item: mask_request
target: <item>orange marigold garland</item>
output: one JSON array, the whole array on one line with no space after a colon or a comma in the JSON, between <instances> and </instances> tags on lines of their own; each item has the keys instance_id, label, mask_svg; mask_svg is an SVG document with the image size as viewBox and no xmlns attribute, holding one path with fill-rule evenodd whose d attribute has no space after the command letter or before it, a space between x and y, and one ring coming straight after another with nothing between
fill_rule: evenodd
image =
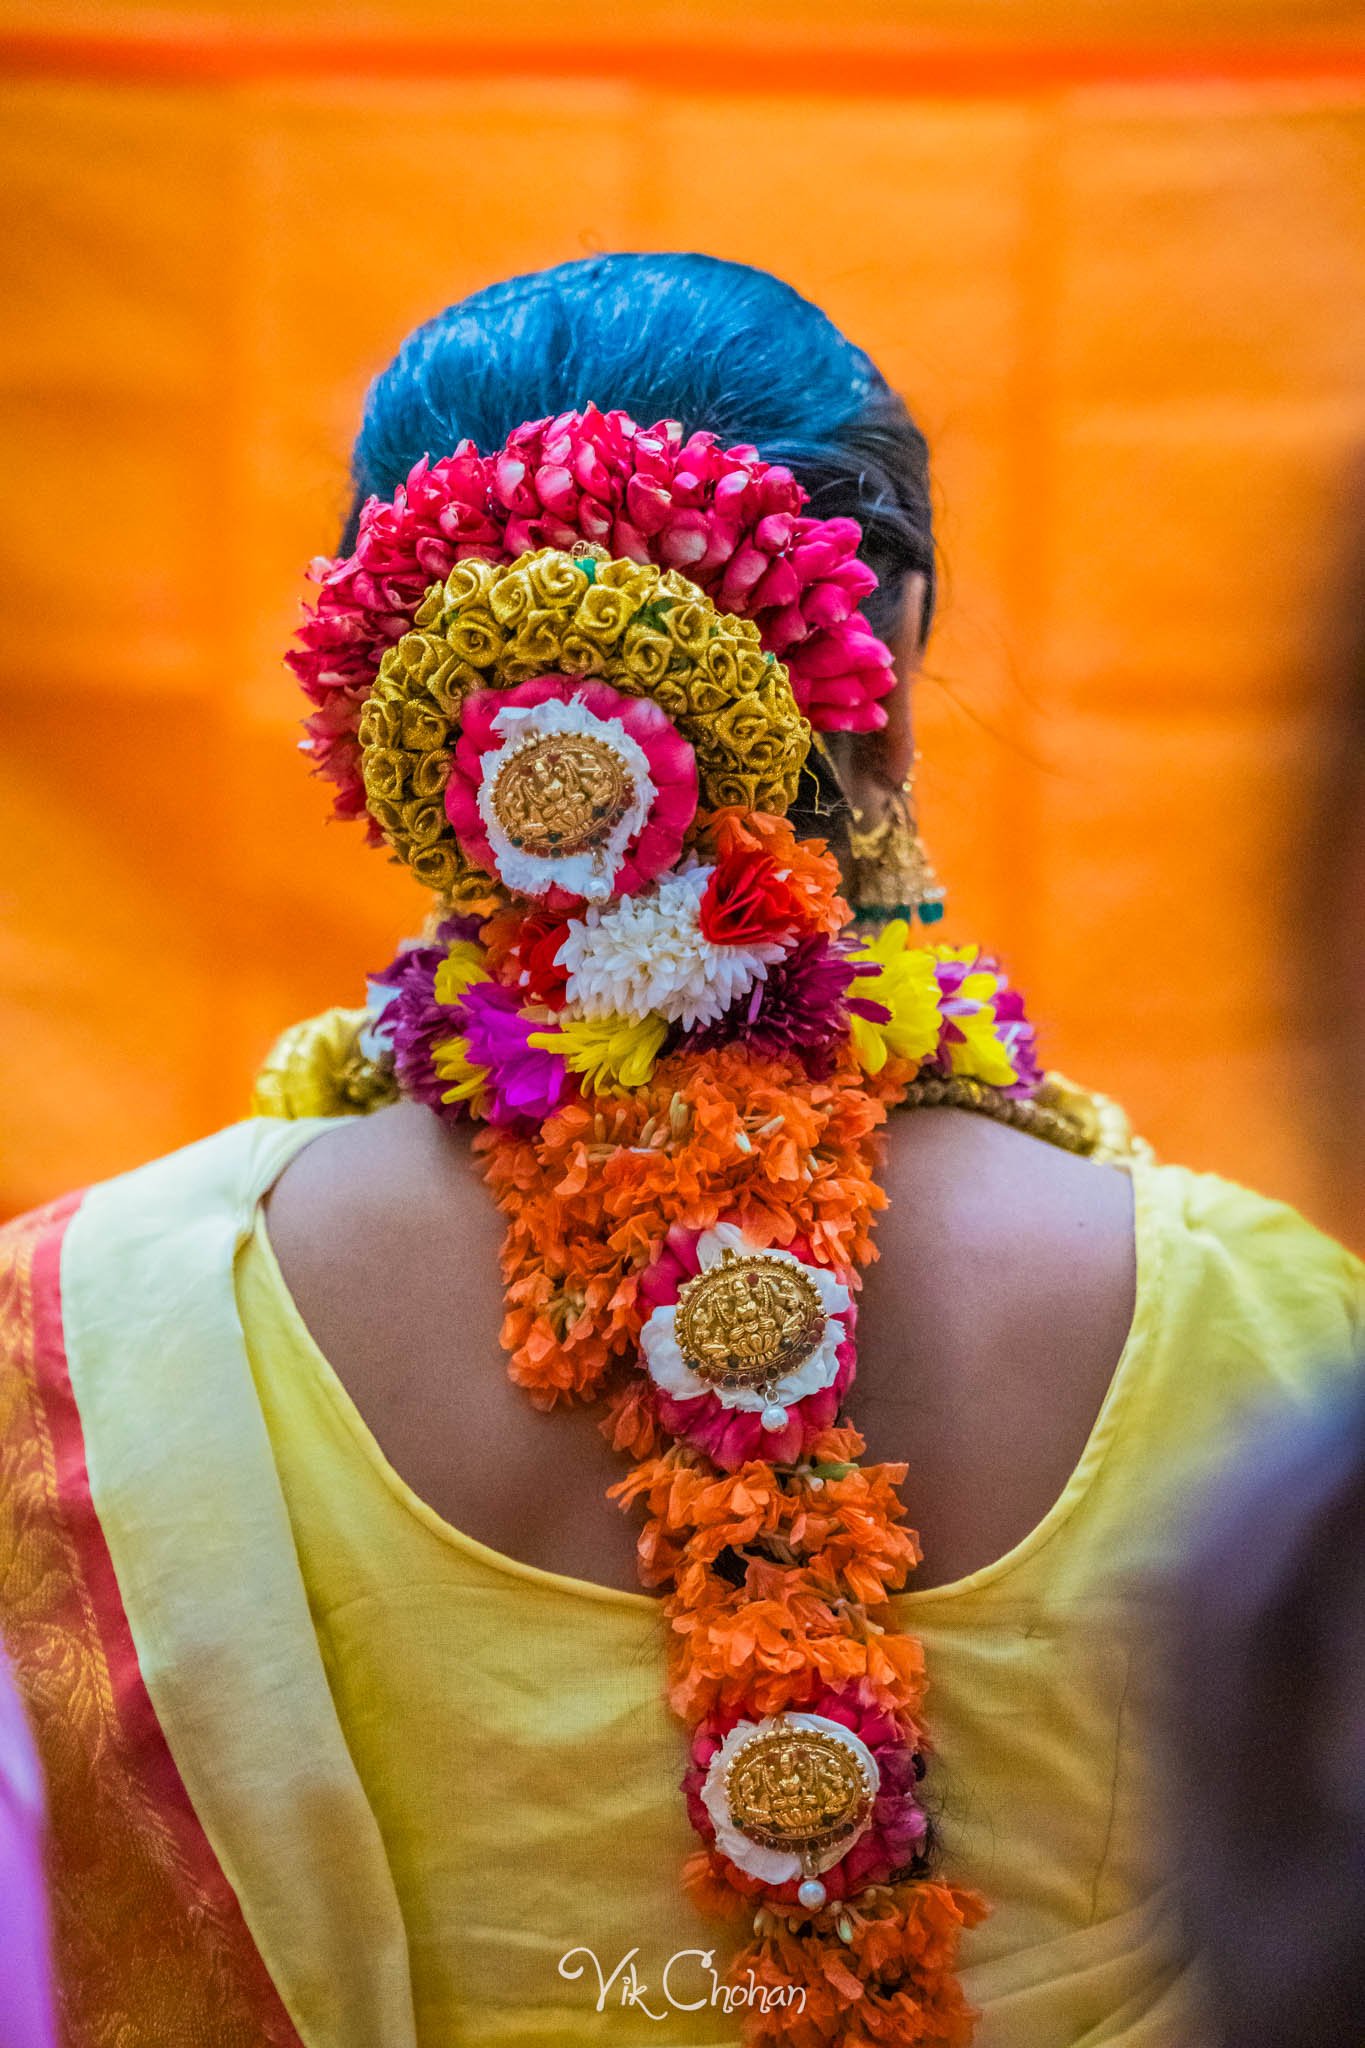
<instances>
[{"instance_id":1,"label":"orange marigold garland","mask_svg":"<svg viewBox=\"0 0 1365 2048\"><path fill-rule=\"evenodd\" d=\"M749 2043L968 2042L972 2023L954 1973L956 1934L982 1916L978 1899L932 1874L930 1828L916 1794L926 1755L923 1654L888 1607L921 1555L898 1493L905 1466L860 1463L864 1442L854 1426L822 1412L786 1461L759 1453L730 1466L660 1427L660 1400L638 1365L656 1275L675 1245L726 1219L761 1246L798 1246L825 1270L852 1274L872 1257L871 1224L884 1199L872 1174L877 1129L912 1069L880 1076L875 1093L851 1059L821 1081L732 1050L662 1061L648 1086L601 1109L579 1101L532 1133L486 1132L478 1139L493 1192L507 1215L508 1344L513 1375L546 1404L572 1390L604 1399L604 1430L637 1461L612 1495L646 1510L638 1547L642 1583L661 1592L670 1631L669 1702L693 1733L683 1793L707 1846L689 1861L683 1880L700 1909L751 1918L755 1939L737 1956L731 1980L773 1993L748 2005ZM728 1737L747 1728L771 1741L792 1716L845 1729L874 1759L878 1791L853 1840L833 1862L768 1880L728 1857L703 1794Z\"/></svg>"},{"instance_id":2,"label":"orange marigold garland","mask_svg":"<svg viewBox=\"0 0 1365 2048\"><path fill-rule=\"evenodd\" d=\"M750 1920L754 1937L735 1961L750 2044L967 2043L973 2021L954 1972L958 1936L984 1908L934 1871L932 1831L919 1791L926 1758L923 1654L888 1604L920 1557L899 1493L904 1466L863 1463L864 1442L843 1411L856 1368L857 1291L883 1197L874 1175L880 1126L913 1081L976 1080L1023 1100L1039 1085L1029 1022L995 965L974 951L913 945L903 922L864 942L849 936L834 860L782 818L811 736L781 662L684 579L582 551L538 550L506 566L461 561L413 608L413 629L389 647L356 723L370 815L397 853L444 894L445 921L376 979L372 1036L389 1050L398 1086L445 1117L476 1117L487 1182L506 1217L504 1341L512 1377L538 1406L596 1401L608 1440L634 1462L612 1496L643 1513L638 1561L669 1622L669 1701L690 1732L682 1792L701 1843L683 1878L701 1908Z\"/></svg>"}]
</instances>

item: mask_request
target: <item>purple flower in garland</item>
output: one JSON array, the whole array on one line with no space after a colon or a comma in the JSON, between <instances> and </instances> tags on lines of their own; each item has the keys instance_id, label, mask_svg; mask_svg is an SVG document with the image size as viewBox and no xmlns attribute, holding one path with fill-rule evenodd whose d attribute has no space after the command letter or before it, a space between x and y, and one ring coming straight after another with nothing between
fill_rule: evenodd
<instances>
[{"instance_id":1,"label":"purple flower in garland","mask_svg":"<svg viewBox=\"0 0 1365 2048\"><path fill-rule=\"evenodd\" d=\"M804 936L782 959L768 967L766 978L756 982L747 1003L737 1004L713 1024L687 1036L688 1047L711 1047L738 1040L761 1056L780 1058L798 1055L817 1079L829 1069L836 1046L847 1032L850 1007L862 1007L848 993L858 977L876 974L876 965L851 960L852 942L819 935Z\"/></svg>"},{"instance_id":2,"label":"purple flower in garland","mask_svg":"<svg viewBox=\"0 0 1365 2048\"><path fill-rule=\"evenodd\" d=\"M477 939L482 920L471 917L453 917L440 924L435 940L407 947L380 973L369 978L377 986L395 990L373 1025L375 1036L391 1045L396 1076L401 1092L453 1120L466 1115L464 1105L443 1103L442 1096L449 1084L436 1074L432 1054L433 1046L459 1029L452 1008L437 1001L434 992L435 975L453 942Z\"/></svg>"},{"instance_id":3,"label":"purple flower in garland","mask_svg":"<svg viewBox=\"0 0 1365 2048\"><path fill-rule=\"evenodd\" d=\"M469 987L458 1005L444 1011L447 1037L453 1030L463 1033L470 1062L486 1069L487 1121L502 1125L525 1119L540 1122L560 1105L567 1083L567 1065L561 1055L529 1045L530 1034L546 1030L546 1019L523 1014L517 992L489 980Z\"/></svg>"},{"instance_id":4,"label":"purple flower in garland","mask_svg":"<svg viewBox=\"0 0 1365 2048\"><path fill-rule=\"evenodd\" d=\"M1036 1036L1018 991L1010 988L996 959L969 947L957 953L941 951L934 962L943 1028L939 1052L930 1065L932 1071L945 1075L969 1071L1015 1100L1033 1095L1043 1077L1036 1058Z\"/></svg>"},{"instance_id":5,"label":"purple flower in garland","mask_svg":"<svg viewBox=\"0 0 1365 2048\"><path fill-rule=\"evenodd\" d=\"M1037 1060L1035 1027L1026 1015L1022 995L1005 983L1002 975L1001 985L995 1000L996 1019L1001 1041L1017 1075L1016 1082L1002 1092L1018 1100L1034 1095L1044 1076Z\"/></svg>"}]
</instances>

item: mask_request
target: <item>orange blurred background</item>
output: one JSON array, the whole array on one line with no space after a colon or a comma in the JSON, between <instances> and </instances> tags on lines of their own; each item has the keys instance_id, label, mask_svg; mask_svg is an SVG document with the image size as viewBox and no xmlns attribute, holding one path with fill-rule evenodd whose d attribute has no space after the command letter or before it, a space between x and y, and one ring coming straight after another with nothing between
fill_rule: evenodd
<instances>
[{"instance_id":1,"label":"orange blurred background","mask_svg":"<svg viewBox=\"0 0 1365 2048\"><path fill-rule=\"evenodd\" d=\"M491 278L597 248L694 247L767 265L822 302L905 391L935 451L946 591L920 707L925 828L950 891L950 933L1001 949L1030 998L1049 1062L1121 1098L1162 1153L1257 1183L1357 1239L1365 1212L1347 1054L1354 997L1340 848L1349 838L1349 694L1362 683L1351 603L1365 419L1365 29L1360 8L1321 1L935 0L915 5L635 0L629 11L392 0L380 7L10 4L5 8L3 426L11 444L3 646L5 885L0 1014L8 1077L0 1205L15 1209L190 1139L241 1113L254 1067L278 1027L361 989L422 912L414 887L339 826L292 748L298 704L280 665L309 556L332 547L345 509L345 455L365 383L412 323Z\"/></svg>"}]
</instances>

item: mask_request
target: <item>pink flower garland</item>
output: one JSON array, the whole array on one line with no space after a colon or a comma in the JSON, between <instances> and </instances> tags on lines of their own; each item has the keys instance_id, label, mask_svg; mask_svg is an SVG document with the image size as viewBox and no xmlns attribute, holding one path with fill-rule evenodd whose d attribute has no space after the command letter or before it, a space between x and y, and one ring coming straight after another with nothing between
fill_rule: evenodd
<instances>
[{"instance_id":1,"label":"pink flower garland","mask_svg":"<svg viewBox=\"0 0 1365 2048\"><path fill-rule=\"evenodd\" d=\"M319 592L286 659L312 704L305 749L336 788L335 811L346 819L366 814L356 727L385 650L405 634L427 589L465 556L508 562L529 549L588 541L624 557L680 570L725 611L757 622L764 647L786 663L798 703L817 730L872 730L886 723L881 701L894 685L892 655L859 612L878 579L856 554L863 534L856 520L805 517L808 495L787 468L766 463L748 445L722 449L713 433L684 434L676 421L642 429L624 413L590 409L519 426L502 449L485 457L467 440L449 458L420 460L389 502L372 497L362 510L354 553L344 558L318 558L309 570Z\"/></svg>"}]
</instances>

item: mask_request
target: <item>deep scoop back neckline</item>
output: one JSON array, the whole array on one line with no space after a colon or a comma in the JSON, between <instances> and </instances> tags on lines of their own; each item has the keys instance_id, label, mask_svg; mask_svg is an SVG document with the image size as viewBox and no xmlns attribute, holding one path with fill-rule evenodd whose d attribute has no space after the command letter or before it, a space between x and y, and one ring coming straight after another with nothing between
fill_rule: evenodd
<instances>
[{"instance_id":1,"label":"deep scoop back neckline","mask_svg":"<svg viewBox=\"0 0 1365 2048\"><path fill-rule=\"evenodd\" d=\"M1088 1494L1116 1436L1140 1364L1149 1346L1161 1297L1166 1245L1154 1178L1162 1169L1140 1159L1120 1163L1132 1183L1135 1262L1134 1308L1123 1347L1079 1457L1054 1501L1031 1529L997 1558L942 1585L904 1590L889 1597L893 1608L914 1610L967 1598L1008 1578L1056 1536ZM663 1605L660 1596L611 1586L534 1565L480 1541L444 1518L410 1486L390 1461L346 1387L314 1337L286 1281L271 1240L265 1206L276 1178L318 1130L276 1165L270 1183L259 1191L252 1209L249 1232L266 1260L271 1283L296 1350L306 1359L313 1378L377 1479L399 1506L441 1544L504 1574L572 1597L625 1607L659 1619Z\"/></svg>"}]
</instances>

